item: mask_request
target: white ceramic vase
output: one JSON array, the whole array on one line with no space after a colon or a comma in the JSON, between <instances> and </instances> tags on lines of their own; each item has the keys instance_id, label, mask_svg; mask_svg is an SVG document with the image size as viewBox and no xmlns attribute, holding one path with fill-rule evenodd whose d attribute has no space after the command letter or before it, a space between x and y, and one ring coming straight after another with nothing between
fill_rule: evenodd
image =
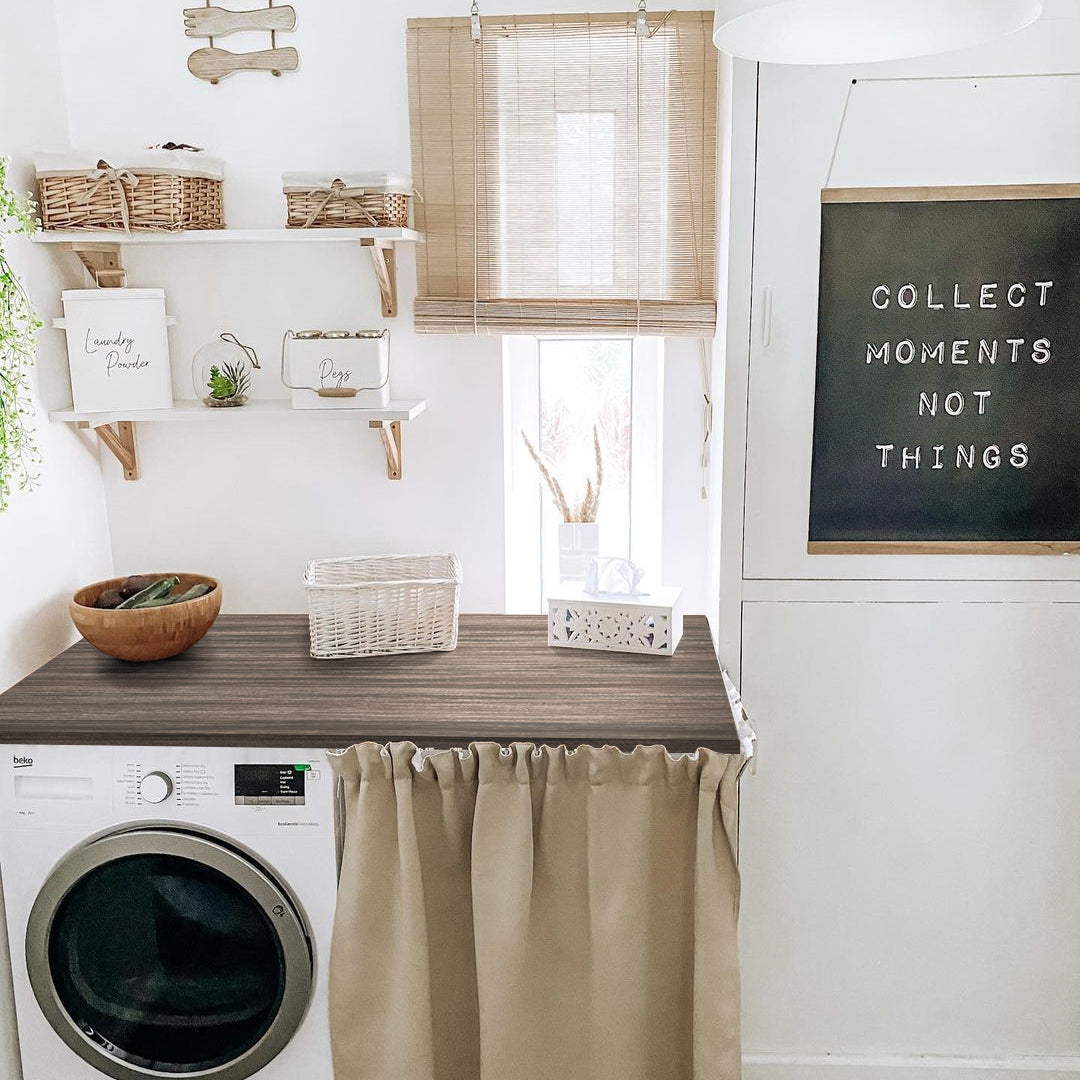
<instances>
[{"instance_id":1,"label":"white ceramic vase","mask_svg":"<svg viewBox=\"0 0 1080 1080\"><path fill-rule=\"evenodd\" d=\"M584 581L589 560L599 555L599 528L596 522L564 522L559 524L559 571L561 581Z\"/></svg>"}]
</instances>

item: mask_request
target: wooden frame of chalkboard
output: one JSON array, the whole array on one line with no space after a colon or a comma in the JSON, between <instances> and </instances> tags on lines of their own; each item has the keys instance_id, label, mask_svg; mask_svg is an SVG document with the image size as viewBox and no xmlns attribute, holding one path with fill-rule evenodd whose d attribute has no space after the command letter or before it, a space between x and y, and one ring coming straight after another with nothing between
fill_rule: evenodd
<instances>
[{"instance_id":1,"label":"wooden frame of chalkboard","mask_svg":"<svg viewBox=\"0 0 1080 1080\"><path fill-rule=\"evenodd\" d=\"M1079 184L827 189L822 191L822 247L808 554L1080 554L1080 374L1069 363L1080 351L1080 188Z\"/></svg>"}]
</instances>

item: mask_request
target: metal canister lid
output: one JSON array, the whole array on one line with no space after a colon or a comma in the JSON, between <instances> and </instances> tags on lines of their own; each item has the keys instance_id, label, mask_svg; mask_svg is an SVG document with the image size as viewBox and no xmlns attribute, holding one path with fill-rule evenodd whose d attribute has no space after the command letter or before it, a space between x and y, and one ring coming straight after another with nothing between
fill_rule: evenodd
<instances>
[{"instance_id":1,"label":"metal canister lid","mask_svg":"<svg viewBox=\"0 0 1080 1080\"><path fill-rule=\"evenodd\" d=\"M292 335L298 340L321 340L362 339L379 339L389 335L389 330L384 328L375 330L307 330L297 331Z\"/></svg>"}]
</instances>

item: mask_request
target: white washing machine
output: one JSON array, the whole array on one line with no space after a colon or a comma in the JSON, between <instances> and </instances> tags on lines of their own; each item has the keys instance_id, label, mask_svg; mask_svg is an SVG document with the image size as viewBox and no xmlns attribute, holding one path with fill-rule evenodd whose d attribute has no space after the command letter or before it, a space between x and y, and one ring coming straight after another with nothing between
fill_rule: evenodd
<instances>
[{"instance_id":1,"label":"white washing machine","mask_svg":"<svg viewBox=\"0 0 1080 1080\"><path fill-rule=\"evenodd\" d=\"M0 763L0 854L24 1080L144 1080L161 1077L207 1080L332 1080L326 996L326 974L337 878L333 780L322 750L4 746Z\"/></svg>"}]
</instances>

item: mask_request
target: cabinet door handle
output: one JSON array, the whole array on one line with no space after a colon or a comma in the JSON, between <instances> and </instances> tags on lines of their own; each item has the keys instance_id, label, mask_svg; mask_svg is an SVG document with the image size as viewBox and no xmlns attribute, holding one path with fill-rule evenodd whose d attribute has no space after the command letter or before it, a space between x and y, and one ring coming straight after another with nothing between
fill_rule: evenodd
<instances>
[{"instance_id":1,"label":"cabinet door handle","mask_svg":"<svg viewBox=\"0 0 1080 1080\"><path fill-rule=\"evenodd\" d=\"M771 342L773 295L771 287L767 287L763 289L762 298L762 320L761 343L764 348L768 348Z\"/></svg>"}]
</instances>

